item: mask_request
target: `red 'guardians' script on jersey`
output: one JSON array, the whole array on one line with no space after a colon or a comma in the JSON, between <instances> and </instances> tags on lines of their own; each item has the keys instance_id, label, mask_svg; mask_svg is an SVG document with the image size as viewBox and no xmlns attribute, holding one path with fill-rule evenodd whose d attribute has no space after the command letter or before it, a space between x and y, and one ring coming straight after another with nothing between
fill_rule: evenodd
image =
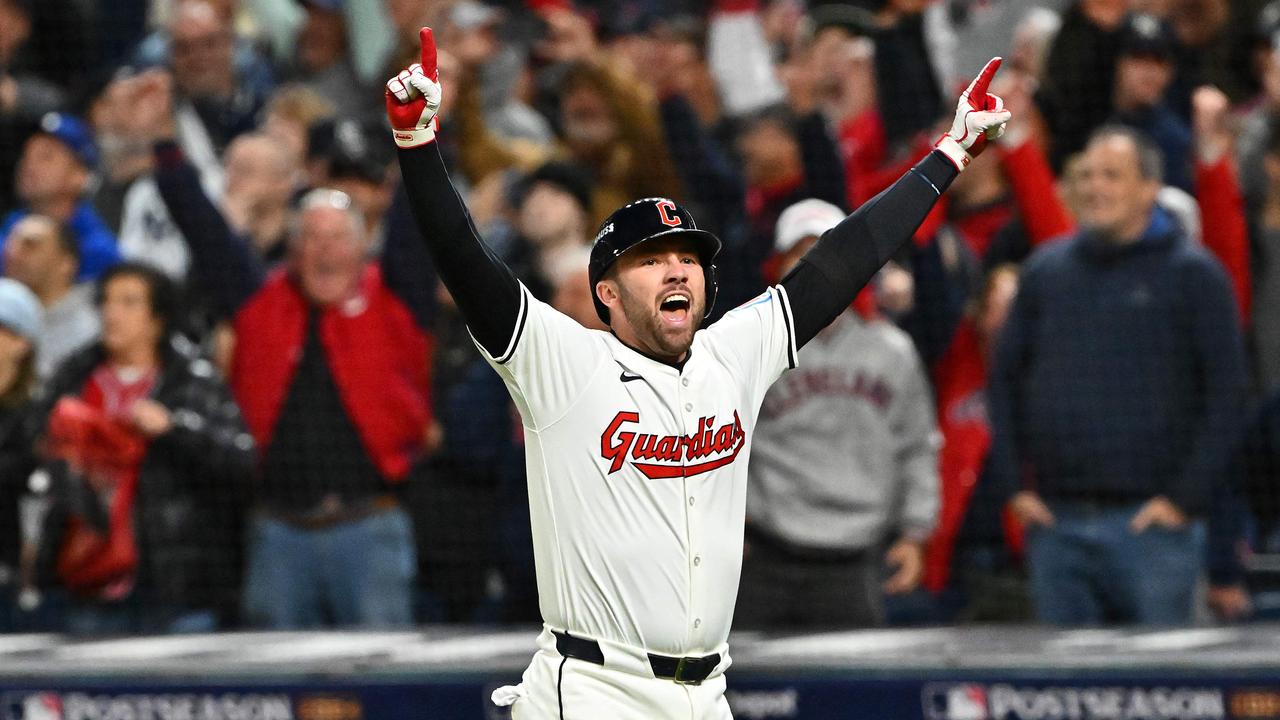
<instances>
[{"instance_id":1,"label":"red 'guardians' script on jersey","mask_svg":"<svg viewBox=\"0 0 1280 720\"><path fill-rule=\"evenodd\" d=\"M613 474L622 468L629 455L633 466L650 479L688 477L708 472L732 464L745 444L746 436L736 409L731 422L715 427L715 416L699 418L697 431L689 436L660 436L648 433L640 433L624 428L639 423L639 412L618 412L601 435L601 456L611 462L608 474Z\"/></svg>"}]
</instances>

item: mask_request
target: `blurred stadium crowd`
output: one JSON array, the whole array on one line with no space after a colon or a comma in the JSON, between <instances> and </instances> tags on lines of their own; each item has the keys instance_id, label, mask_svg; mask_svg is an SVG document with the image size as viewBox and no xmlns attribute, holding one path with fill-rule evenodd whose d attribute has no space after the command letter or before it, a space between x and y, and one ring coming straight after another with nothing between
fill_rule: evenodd
<instances>
[{"instance_id":1,"label":"blurred stadium crowd","mask_svg":"<svg viewBox=\"0 0 1280 720\"><path fill-rule=\"evenodd\" d=\"M951 99L992 54L1006 57L993 90L1014 114L1005 136L958 179L905 250L772 389L756 427L738 626L764 629L1037 620L1064 625L1197 622L1267 616L1247 571L1280 546L1280 128L1280 1L1248 0L538 0L0 0L0 632L120 633L537 621L520 426L499 377L481 360L417 237L383 115L382 82L416 58L419 27L435 27L444 89L440 148L482 234L532 291L583 324L599 328L586 278L588 249L600 219L625 200L658 195L676 198L724 241L716 317L777 279L821 234L919 160L949 123Z\"/></svg>"}]
</instances>

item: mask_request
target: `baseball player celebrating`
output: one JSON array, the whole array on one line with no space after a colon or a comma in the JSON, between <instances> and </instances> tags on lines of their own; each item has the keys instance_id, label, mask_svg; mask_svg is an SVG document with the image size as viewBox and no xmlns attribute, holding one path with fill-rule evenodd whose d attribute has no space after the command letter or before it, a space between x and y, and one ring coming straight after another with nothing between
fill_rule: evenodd
<instances>
[{"instance_id":1,"label":"baseball player celebrating","mask_svg":"<svg viewBox=\"0 0 1280 720\"><path fill-rule=\"evenodd\" d=\"M842 312L898 246L909 239L943 190L1010 118L1000 100L986 91L1000 61L993 58L961 98L953 126L932 152L890 187L824 235L783 281L702 331L698 328L715 301L718 237L698 229L689 213L670 198L641 198L615 211L600 227L590 255L589 277L596 310L611 332L588 330L534 298L482 242L449 179L434 140L440 95L432 31L421 30L422 59L387 82L386 103L412 208L442 278L465 317L476 345L505 382L523 419L538 590L544 625L535 655L520 684L495 691L495 703L512 706L513 717L570 720L730 719L723 673L731 663L726 644L739 583L749 447L759 408L770 384L795 362L797 350Z\"/></svg>"}]
</instances>

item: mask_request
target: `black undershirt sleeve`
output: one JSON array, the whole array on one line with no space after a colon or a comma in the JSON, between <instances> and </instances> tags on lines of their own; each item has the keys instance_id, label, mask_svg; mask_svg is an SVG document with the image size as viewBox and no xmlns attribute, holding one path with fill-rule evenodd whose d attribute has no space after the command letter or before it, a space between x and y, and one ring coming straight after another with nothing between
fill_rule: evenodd
<instances>
[{"instance_id":1,"label":"black undershirt sleeve","mask_svg":"<svg viewBox=\"0 0 1280 720\"><path fill-rule=\"evenodd\" d=\"M399 151L399 159L410 206L428 250L435 262L438 274L461 312L473 337L491 356L498 357L505 352L513 336L520 312L521 296L518 282L508 267L483 243L462 200L451 183L436 142L423 147Z\"/></svg>"},{"instance_id":2,"label":"black undershirt sleeve","mask_svg":"<svg viewBox=\"0 0 1280 720\"><path fill-rule=\"evenodd\" d=\"M959 173L939 151L934 151L914 166L891 186L864 204L838 225L825 233L780 283L786 290L795 324L796 348L803 346L850 305L858 293L905 242L909 241L936 201Z\"/></svg>"}]
</instances>

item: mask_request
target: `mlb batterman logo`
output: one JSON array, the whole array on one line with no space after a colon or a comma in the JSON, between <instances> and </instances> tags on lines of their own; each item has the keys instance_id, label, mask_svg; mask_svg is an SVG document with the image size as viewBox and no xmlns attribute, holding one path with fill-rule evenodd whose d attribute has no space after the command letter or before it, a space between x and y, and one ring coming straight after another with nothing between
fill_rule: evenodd
<instances>
[{"instance_id":1,"label":"mlb batterman logo","mask_svg":"<svg viewBox=\"0 0 1280 720\"><path fill-rule=\"evenodd\" d=\"M60 698L57 694L49 692L32 693L7 695L5 699L6 720L63 720L63 706Z\"/></svg>"},{"instance_id":2,"label":"mlb batterman logo","mask_svg":"<svg viewBox=\"0 0 1280 720\"><path fill-rule=\"evenodd\" d=\"M922 691L922 698L926 720L989 720L988 700L985 687L977 684L928 684Z\"/></svg>"}]
</instances>

